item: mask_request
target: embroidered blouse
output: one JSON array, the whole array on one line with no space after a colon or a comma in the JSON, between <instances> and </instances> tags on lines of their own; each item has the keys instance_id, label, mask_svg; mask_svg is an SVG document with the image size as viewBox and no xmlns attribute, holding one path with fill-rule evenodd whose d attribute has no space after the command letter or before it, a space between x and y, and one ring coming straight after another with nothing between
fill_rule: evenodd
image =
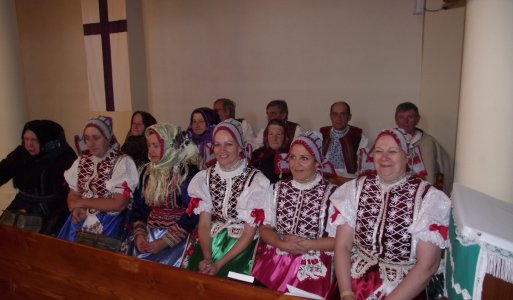
<instances>
[{"instance_id":1,"label":"embroidered blouse","mask_svg":"<svg viewBox=\"0 0 513 300\"><path fill-rule=\"evenodd\" d=\"M377 175L368 175L351 181L338 188L331 197L332 205L329 212L329 221L330 225L328 229L330 236L335 236L337 225L347 224L354 229L354 244L356 248L356 253L353 257L351 276L358 279L373 265L379 265L381 277L384 281L383 285L389 285L392 289L399 284L406 274L416 264L416 248L419 240L430 242L443 249L447 246L447 238L443 229L447 227L449 222L450 202L446 195L418 177L408 176L391 185L387 185L381 182Z\"/></svg>"},{"instance_id":2,"label":"embroidered blouse","mask_svg":"<svg viewBox=\"0 0 513 300\"><path fill-rule=\"evenodd\" d=\"M258 170L247 165L246 161L242 161L244 162L234 170L227 172L222 170L217 163L213 166L199 172L191 181L188 188L190 198L199 198L200 200L197 206L192 211L198 215L202 212L208 212L212 214L213 223L218 223L227 225L232 224L239 224L246 223L252 226L258 226L258 218L255 212L262 211L265 203L265 198L268 193L270 186L269 180Z\"/></svg>"},{"instance_id":3,"label":"embroidered blouse","mask_svg":"<svg viewBox=\"0 0 513 300\"><path fill-rule=\"evenodd\" d=\"M138 183L138 173L134 162L129 156L120 154L117 150L112 148L101 158L86 154L76 160L71 167L64 174L65 179L71 189L80 193L82 198L92 198L109 197L115 193L123 194L125 190L123 183L126 182L131 191L134 191Z\"/></svg>"}]
</instances>

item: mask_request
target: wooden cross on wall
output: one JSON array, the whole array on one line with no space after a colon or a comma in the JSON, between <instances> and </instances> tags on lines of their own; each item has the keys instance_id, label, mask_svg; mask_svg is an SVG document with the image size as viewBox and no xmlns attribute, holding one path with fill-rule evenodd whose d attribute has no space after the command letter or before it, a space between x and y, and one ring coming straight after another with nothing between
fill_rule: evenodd
<instances>
[{"instance_id":1,"label":"wooden cross on wall","mask_svg":"<svg viewBox=\"0 0 513 300\"><path fill-rule=\"evenodd\" d=\"M95 35L99 34L101 38L103 65L104 81L106 105L107 111L114 111L114 91L113 87L112 64L110 36L111 33L127 32L127 20L108 21L108 7L107 0L98 0L99 4L99 23L89 23L83 25L84 35Z\"/></svg>"}]
</instances>

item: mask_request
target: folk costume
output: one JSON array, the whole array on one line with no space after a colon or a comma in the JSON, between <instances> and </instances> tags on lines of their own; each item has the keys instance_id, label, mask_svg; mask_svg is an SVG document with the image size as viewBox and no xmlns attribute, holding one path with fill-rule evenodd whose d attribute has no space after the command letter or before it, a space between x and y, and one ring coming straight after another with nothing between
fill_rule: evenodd
<instances>
[{"instance_id":1,"label":"folk costume","mask_svg":"<svg viewBox=\"0 0 513 300\"><path fill-rule=\"evenodd\" d=\"M275 183L279 180L284 179L290 176L289 172L284 171L279 168L280 165L276 163L278 159L276 156L282 153L287 154L289 149L288 144L289 138L285 129L285 123L278 119L274 119L269 122L264 132L264 146L254 151L253 152L251 158L251 165L258 169L269 179L271 183ZM277 150L272 149L269 145L268 138L268 131L269 125L276 125L281 126L284 130L284 138L283 145Z\"/></svg>"},{"instance_id":2,"label":"folk costume","mask_svg":"<svg viewBox=\"0 0 513 300\"><path fill-rule=\"evenodd\" d=\"M301 183L292 179L283 180L276 183L273 191L269 198L271 200L266 210L266 216L270 216L263 223L273 227L279 236L292 235L307 239L317 239L328 236L326 230L328 214L330 203L329 199L336 186L323 179L320 168L312 182ZM255 278L269 288L283 292L287 291L287 284L327 298L333 290L336 284L334 280L333 251L313 250L301 255L292 254L268 244L261 240L258 247L252 274ZM323 160L321 153L321 137L319 133L310 132L297 137L291 144L291 148L296 144L302 144L321 166Z\"/></svg>"},{"instance_id":3,"label":"folk costume","mask_svg":"<svg viewBox=\"0 0 513 300\"><path fill-rule=\"evenodd\" d=\"M189 126L187 130L187 134L189 137L197 147L200 155L203 161L203 165L201 169L203 169L214 164L215 162L215 158L211 149L213 136L213 132L216 125L220 122L218 114L213 109L205 107L195 109L191 114ZM192 125L193 115L197 113L201 114L204 120L206 126L206 130L200 135L196 135L192 130Z\"/></svg>"},{"instance_id":4,"label":"folk costume","mask_svg":"<svg viewBox=\"0 0 513 300\"><path fill-rule=\"evenodd\" d=\"M337 130L330 126L320 128L320 131L323 137L323 142L322 151L323 155L333 163L338 175L342 175L346 173L355 174L358 170L358 155L359 149L367 147L368 139L363 134L361 128L349 125L341 130Z\"/></svg>"},{"instance_id":5,"label":"folk costume","mask_svg":"<svg viewBox=\"0 0 513 300\"><path fill-rule=\"evenodd\" d=\"M116 140L112 133L112 121L110 117L99 116L91 119L85 125L84 130L90 126L96 127L111 144L110 149L105 153L103 157L96 157L86 150L82 154L64 174L66 181L71 189L79 193L81 197L85 199L92 198L109 198L114 194L122 194L129 199L138 182L137 170L135 164L131 158L120 151ZM87 216L85 220L76 224L73 224L70 216L58 234L58 238L71 241L75 241L77 232L82 231L112 237L120 237L123 233L126 220L126 210L113 212L105 212L92 209L87 209Z\"/></svg>"},{"instance_id":6,"label":"folk costume","mask_svg":"<svg viewBox=\"0 0 513 300\"><path fill-rule=\"evenodd\" d=\"M22 133L22 144L9 153L0 163L0 186L13 178L13 186L19 190L14 199L6 209L6 213L16 212L20 210L25 210L27 214L40 216L41 220L40 232L46 234L55 234L61 227L69 213L67 208L66 199L69 189L65 182L63 174L72 164L76 158L76 154L66 141L63 128L58 123L48 120L33 120L25 124ZM23 136L28 129L36 135L40 148L40 153L34 156L30 155L23 145Z\"/></svg>"},{"instance_id":7,"label":"folk costume","mask_svg":"<svg viewBox=\"0 0 513 300\"><path fill-rule=\"evenodd\" d=\"M213 166L201 171L192 179L188 189L191 200L187 213L199 215L203 212L211 214L211 226L210 235L212 239L211 246L212 261L215 262L224 256L235 244L242 235L245 224L255 227L261 224L265 218L264 211L264 201L269 189L269 180L258 170L248 165L246 158L241 158L233 169L228 171L222 169L218 162ZM249 274L253 264L254 250L257 240L256 235L250 245L225 265L218 271L217 276L226 277L229 271L245 274ZM182 267L197 271L199 263L204 259L197 232L190 234ZM213 135L220 130L227 130L233 136L240 147L245 150L240 123L232 119L228 119L216 126ZM249 158L249 152L244 155Z\"/></svg>"},{"instance_id":8,"label":"folk costume","mask_svg":"<svg viewBox=\"0 0 513 300\"><path fill-rule=\"evenodd\" d=\"M332 205L330 209L330 235L334 237L337 225L347 224L354 229L354 247L356 251L353 256L351 269L352 287L356 299L383 299L397 287L416 263L416 255L417 245L420 240L430 242L443 249L447 246L447 227L449 222L450 202L446 195L415 174L424 172L414 163L419 161L418 152L411 148L403 132L396 129L388 129L381 132L376 139L384 135L392 136L408 156L408 171L397 181L391 184L384 184L378 175L370 172L339 187L331 197Z\"/></svg>"},{"instance_id":9,"label":"folk costume","mask_svg":"<svg viewBox=\"0 0 513 300\"><path fill-rule=\"evenodd\" d=\"M189 216L184 213L190 199L187 192L187 188L191 178L199 171L196 166L187 164L198 154L197 149L187 137L181 127L170 124L156 124L146 129L145 136L155 134L161 146L162 156L158 162L151 162L144 166L140 176L140 182L134 196L134 205L130 219L130 224L132 224L134 239L131 249L131 255L176 267L180 266L187 235L197 226L198 216ZM135 245L137 235L142 235L149 243L162 238L168 246L157 253L141 253Z\"/></svg>"}]
</instances>

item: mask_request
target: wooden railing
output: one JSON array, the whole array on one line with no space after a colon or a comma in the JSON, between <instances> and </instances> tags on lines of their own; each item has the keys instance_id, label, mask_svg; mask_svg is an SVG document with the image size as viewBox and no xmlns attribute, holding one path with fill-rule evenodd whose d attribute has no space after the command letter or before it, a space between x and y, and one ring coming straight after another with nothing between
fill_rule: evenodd
<instances>
[{"instance_id":1,"label":"wooden railing","mask_svg":"<svg viewBox=\"0 0 513 300\"><path fill-rule=\"evenodd\" d=\"M247 284L175 268L119 254L109 252L35 233L31 233L18 229L0 225L0 299L170 299L226 299L230 300L243 299L274 299L291 300L300 298L288 296L268 289L257 287Z\"/></svg>"}]
</instances>

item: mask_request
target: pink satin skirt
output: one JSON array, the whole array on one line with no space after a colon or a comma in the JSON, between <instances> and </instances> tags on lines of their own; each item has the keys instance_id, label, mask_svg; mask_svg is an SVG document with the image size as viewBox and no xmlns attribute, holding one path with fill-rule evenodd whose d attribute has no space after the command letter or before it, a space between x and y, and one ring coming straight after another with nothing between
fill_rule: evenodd
<instances>
[{"instance_id":1,"label":"pink satin skirt","mask_svg":"<svg viewBox=\"0 0 513 300\"><path fill-rule=\"evenodd\" d=\"M287 291L287 284L317 295L327 298L335 291L336 283L334 279L333 256L329 255L322 251L316 254L294 255L282 252L271 246L266 246L261 242L258 247L252 273L255 278L267 287L282 292Z\"/></svg>"},{"instance_id":2,"label":"pink satin skirt","mask_svg":"<svg viewBox=\"0 0 513 300\"><path fill-rule=\"evenodd\" d=\"M377 266L373 266L360 278L355 279L354 277L352 280L352 289L354 293L355 300L365 300L375 291L381 286L383 281L380 277L379 269ZM423 300L427 299L425 291L423 291L412 300ZM386 299L385 295L378 299ZM377 296L380 297L379 293Z\"/></svg>"}]
</instances>

